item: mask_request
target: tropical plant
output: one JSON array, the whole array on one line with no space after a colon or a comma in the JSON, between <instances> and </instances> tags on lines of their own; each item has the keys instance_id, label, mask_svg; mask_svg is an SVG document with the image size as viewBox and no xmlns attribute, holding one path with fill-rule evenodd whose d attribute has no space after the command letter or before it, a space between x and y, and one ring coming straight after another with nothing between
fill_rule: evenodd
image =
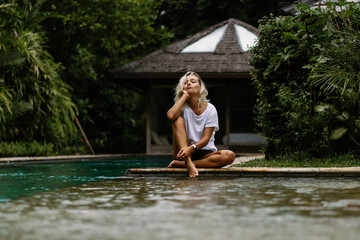
<instances>
[{"instance_id":1,"label":"tropical plant","mask_svg":"<svg viewBox=\"0 0 360 240\"><path fill-rule=\"evenodd\" d=\"M39 23L45 16L40 11L41 6L44 1L38 0L33 7L28 0L14 4L15 1L8 1L9 3L0 6L0 35L1 39L0 50L0 119L1 126L0 141L8 142L15 141L32 141L36 140L53 142L58 147L66 145L72 138L77 131L72 120L74 112L76 108L72 102L70 96L70 88L61 79L59 73L61 69L61 65L54 62L53 58L45 49L46 38ZM56 128L50 126L56 123Z\"/></svg>"},{"instance_id":2,"label":"tropical plant","mask_svg":"<svg viewBox=\"0 0 360 240\"><path fill-rule=\"evenodd\" d=\"M319 86L321 90L327 94L328 98L314 109L321 114L328 112L328 116L332 118L332 128L329 137L330 140L338 140L344 138L347 134L354 144L359 148L354 151L360 151L360 73L360 45L358 40L360 37L359 27L360 29L360 8L357 4L355 5L344 2L341 6L346 7L346 11L334 12L338 17L338 35L341 36L338 41L333 42L333 47L321 53L323 60L315 65L311 73L310 78L316 86ZM334 8L337 6L332 3L328 3L328 8Z\"/></svg>"},{"instance_id":3,"label":"tropical plant","mask_svg":"<svg viewBox=\"0 0 360 240\"><path fill-rule=\"evenodd\" d=\"M93 0L85 1L63 0L61 1L47 1L44 6L45 12L55 8L58 14L64 15L63 19L55 18L48 19L42 23L43 27L47 32L50 41L49 50L57 62L61 62L64 68L60 75L73 89L73 100L79 108L79 119L96 153L141 152L145 152L145 110L144 97L125 88L120 83L107 78L108 69L119 66L155 50L168 43L172 35L167 32L166 28L154 25L158 12L158 6L161 1L155 0Z\"/></svg>"},{"instance_id":4,"label":"tropical plant","mask_svg":"<svg viewBox=\"0 0 360 240\"><path fill-rule=\"evenodd\" d=\"M54 144L50 143L42 143L35 141L31 142L0 142L0 157L6 157L13 156L11 157L28 156L49 156L54 154L55 153L54 148Z\"/></svg>"},{"instance_id":5,"label":"tropical plant","mask_svg":"<svg viewBox=\"0 0 360 240\"><path fill-rule=\"evenodd\" d=\"M254 84L257 90L258 98L255 109L256 115L257 129L267 140L264 150L268 156L291 152L301 152L305 151L315 155L324 155L332 153L353 151L356 147L349 142L358 142L358 127L355 127L359 116L358 91L353 89L358 86L359 50L354 31L345 30L350 28L359 29L359 27L351 17L357 18L359 11L358 4L341 2L337 3L329 3L327 8L311 8L304 3L297 6L298 12L297 16L272 17L263 19L260 23L260 33L257 45L252 50L252 57L251 62L253 69ZM336 141L342 137L340 141Z\"/></svg>"}]
</instances>

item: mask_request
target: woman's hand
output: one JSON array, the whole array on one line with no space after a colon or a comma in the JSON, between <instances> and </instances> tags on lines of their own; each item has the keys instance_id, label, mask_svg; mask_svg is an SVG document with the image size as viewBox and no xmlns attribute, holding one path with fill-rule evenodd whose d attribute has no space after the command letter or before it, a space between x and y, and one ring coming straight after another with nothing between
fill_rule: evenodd
<instances>
[{"instance_id":1,"label":"woman's hand","mask_svg":"<svg viewBox=\"0 0 360 240\"><path fill-rule=\"evenodd\" d=\"M186 97L186 102L190 97L187 91L183 90L182 89L183 95L181 95Z\"/></svg>"},{"instance_id":2,"label":"woman's hand","mask_svg":"<svg viewBox=\"0 0 360 240\"><path fill-rule=\"evenodd\" d=\"M182 109L182 108L186 102L190 97L188 93L184 90L182 91L182 95L180 99L180 100L175 103L172 108L168 110L167 114L167 118L171 121L173 121L177 119L181 113Z\"/></svg>"},{"instance_id":3,"label":"woman's hand","mask_svg":"<svg viewBox=\"0 0 360 240\"><path fill-rule=\"evenodd\" d=\"M192 146L188 146L188 147L181 148L176 157L178 158L176 159L181 159L179 160L185 159L190 156L191 156L191 155L193 152L194 148Z\"/></svg>"}]
</instances>

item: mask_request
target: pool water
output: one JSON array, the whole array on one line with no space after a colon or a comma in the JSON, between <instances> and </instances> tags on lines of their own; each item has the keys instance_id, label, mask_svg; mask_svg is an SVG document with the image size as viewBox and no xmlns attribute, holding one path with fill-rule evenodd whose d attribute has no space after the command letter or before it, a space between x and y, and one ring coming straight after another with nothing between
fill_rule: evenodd
<instances>
[{"instance_id":1,"label":"pool water","mask_svg":"<svg viewBox=\"0 0 360 240\"><path fill-rule=\"evenodd\" d=\"M0 166L0 202L10 200L44 191L54 190L77 185L93 181L114 179L125 175L127 169L131 168L148 167L166 167L171 162L171 158L146 158L144 159L134 158L114 160L100 160L92 161L86 160L74 162L53 163L41 164L20 164L5 166Z\"/></svg>"},{"instance_id":2,"label":"pool water","mask_svg":"<svg viewBox=\"0 0 360 240\"><path fill-rule=\"evenodd\" d=\"M97 180L94 173L93 180L70 186L59 187L10 200L0 203L0 239L205 239L209 240L228 239L339 239L353 240L359 239L360 229L360 179L332 179L310 178L303 179L273 178L200 178L195 179L185 178L113 178L109 175L104 174Z\"/></svg>"}]
</instances>

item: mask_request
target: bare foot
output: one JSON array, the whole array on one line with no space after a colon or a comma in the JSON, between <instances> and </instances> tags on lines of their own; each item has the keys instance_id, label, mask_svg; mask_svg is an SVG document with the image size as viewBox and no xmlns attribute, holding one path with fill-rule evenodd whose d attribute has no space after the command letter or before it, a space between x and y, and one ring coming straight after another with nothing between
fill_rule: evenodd
<instances>
[{"instance_id":1,"label":"bare foot","mask_svg":"<svg viewBox=\"0 0 360 240\"><path fill-rule=\"evenodd\" d=\"M193 162L192 161L186 164L188 165L186 166L188 170L188 173L189 177L195 177L199 176L198 171L195 166Z\"/></svg>"},{"instance_id":2,"label":"bare foot","mask_svg":"<svg viewBox=\"0 0 360 240\"><path fill-rule=\"evenodd\" d=\"M185 167L185 163L184 161L174 160L169 164L168 168L183 168Z\"/></svg>"},{"instance_id":3,"label":"bare foot","mask_svg":"<svg viewBox=\"0 0 360 240\"><path fill-rule=\"evenodd\" d=\"M175 160L174 160L169 164L168 168L187 168L189 177L197 177L199 175L194 163L193 163L190 158L187 164L185 164L185 161Z\"/></svg>"}]
</instances>

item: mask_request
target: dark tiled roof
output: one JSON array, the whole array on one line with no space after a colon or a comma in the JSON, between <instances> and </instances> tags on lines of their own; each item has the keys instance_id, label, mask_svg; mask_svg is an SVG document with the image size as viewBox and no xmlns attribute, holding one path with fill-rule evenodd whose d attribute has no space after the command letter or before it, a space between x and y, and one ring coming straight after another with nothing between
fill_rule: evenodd
<instances>
[{"instance_id":1,"label":"dark tiled roof","mask_svg":"<svg viewBox=\"0 0 360 240\"><path fill-rule=\"evenodd\" d=\"M256 35L258 34L258 29L239 20L233 19L229 19L213 26L205 30L194 35L190 36L185 39L172 44L148 55L138 60L122 66L110 70L114 78L121 78L126 75L142 75L147 74L154 75L182 73L191 70L201 73L215 74L219 73L226 74L249 73L251 69L248 63L250 52L243 52L240 48L235 30L234 24L240 25ZM193 53L180 53L186 47L212 32L225 24L229 24L221 40L217 46L215 52Z\"/></svg>"}]
</instances>

